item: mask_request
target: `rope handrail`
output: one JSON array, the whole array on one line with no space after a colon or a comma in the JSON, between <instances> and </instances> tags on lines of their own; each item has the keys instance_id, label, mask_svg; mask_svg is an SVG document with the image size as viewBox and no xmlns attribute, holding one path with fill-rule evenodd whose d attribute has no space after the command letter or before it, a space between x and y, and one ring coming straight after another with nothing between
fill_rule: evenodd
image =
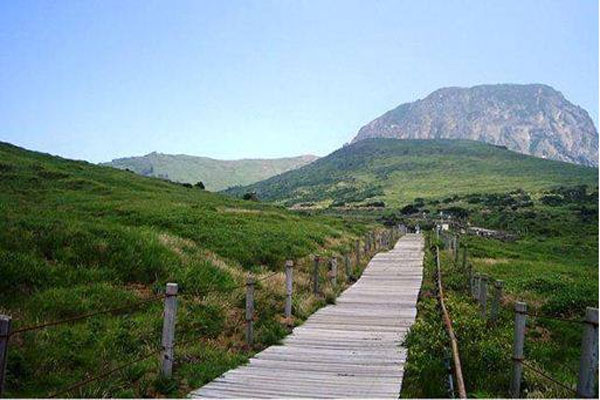
<instances>
[{"instance_id":1,"label":"rope handrail","mask_svg":"<svg viewBox=\"0 0 600 400\"><path fill-rule=\"evenodd\" d=\"M571 319L559 317L548 315L536 313L526 312L525 314L531 317L536 318L545 319L556 320L564 322L580 324L586 324L586 321L577 319Z\"/></svg>"},{"instance_id":2,"label":"rope handrail","mask_svg":"<svg viewBox=\"0 0 600 400\"><path fill-rule=\"evenodd\" d=\"M36 325L28 326L11 331L8 337L26 332L38 330L53 326L61 325L86 319L99 315L115 313L138 308L146 304L165 297L165 294L159 294L136 303L124 306L83 314L68 318L43 323ZM225 292L243 288L247 285L245 284L224 288L214 288L195 295L204 295L215 292ZM271 278L280 273L281 272L274 272L274 273L258 279L254 282L260 282ZM179 294L178 297L187 296L184 294Z\"/></svg>"},{"instance_id":3,"label":"rope handrail","mask_svg":"<svg viewBox=\"0 0 600 400\"><path fill-rule=\"evenodd\" d=\"M242 284L228 287L218 287L212 288L208 290L200 291L197 293L182 294L178 294L178 297L183 297L194 296L192 297L202 296L213 293L224 292L228 292L246 287L246 283ZM282 272L276 271L264 277L255 280L255 283L264 281L269 279L281 273Z\"/></svg>"},{"instance_id":4,"label":"rope handrail","mask_svg":"<svg viewBox=\"0 0 600 400\"><path fill-rule=\"evenodd\" d=\"M8 336L24 333L25 332L38 330L53 326L69 323L93 317L99 315L114 313L132 309L136 309L146 304L165 297L165 294L160 294L130 305L88 313L60 320L52 321L36 325L28 326L11 331Z\"/></svg>"},{"instance_id":5,"label":"rope handrail","mask_svg":"<svg viewBox=\"0 0 600 400\"><path fill-rule=\"evenodd\" d=\"M116 367L92 377L82 380L52 393L47 397L51 398L55 398L60 395L67 393L93 382L109 376L116 372L117 372L137 363L145 360L159 353L164 350L164 346L160 346L160 347L152 351L145 354L144 355L124 364L122 364Z\"/></svg>"},{"instance_id":6,"label":"rope handrail","mask_svg":"<svg viewBox=\"0 0 600 400\"><path fill-rule=\"evenodd\" d=\"M559 381L542 371L532 366L532 365L521 359L522 360L519 360L522 365L531 370L542 376L548 380L561 387L575 394L577 394L576 390L572 389L572 388L567 386L563 383Z\"/></svg>"},{"instance_id":7,"label":"rope handrail","mask_svg":"<svg viewBox=\"0 0 600 400\"><path fill-rule=\"evenodd\" d=\"M458 390L460 398L467 398L463 376L457 341L448 312L445 306L444 300L443 289L441 282L441 271L439 251L439 247L436 246L437 283L438 289L438 294L444 322L450 340L453 357L455 371Z\"/></svg>"},{"instance_id":8,"label":"rope handrail","mask_svg":"<svg viewBox=\"0 0 600 400\"><path fill-rule=\"evenodd\" d=\"M100 380L128 367L156 355L165 350L164 346L162 345L131 361L105 371L100 373L97 375L81 380L66 387L57 390L48 395L48 398L56 398L57 396L65 394L82 387L93 382ZM173 344L173 347L183 346L202 338L202 335L198 335L183 341L178 341ZM238 328L239 326L244 325L245 321L235 323L234 328Z\"/></svg>"},{"instance_id":9,"label":"rope handrail","mask_svg":"<svg viewBox=\"0 0 600 400\"><path fill-rule=\"evenodd\" d=\"M542 314L538 312L526 312L525 314L529 316L534 318L554 320L570 323L579 324L586 324L586 321L579 319L573 319L555 316L546 314ZM489 280L494 281L499 281L494 277L486 274ZM503 296L499 299L501 300L507 297ZM473 266L472 263L468 262L468 265Z\"/></svg>"}]
</instances>

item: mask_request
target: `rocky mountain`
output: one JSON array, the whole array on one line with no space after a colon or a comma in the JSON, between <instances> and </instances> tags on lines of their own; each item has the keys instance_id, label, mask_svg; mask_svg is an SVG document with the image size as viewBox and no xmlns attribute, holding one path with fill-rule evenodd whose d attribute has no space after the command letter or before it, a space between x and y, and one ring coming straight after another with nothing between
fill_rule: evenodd
<instances>
[{"instance_id":1,"label":"rocky mountain","mask_svg":"<svg viewBox=\"0 0 600 400\"><path fill-rule=\"evenodd\" d=\"M199 181L203 182L207 190L216 191L225 189L229 187L254 183L310 163L319 157L311 155L304 155L296 157L269 159L255 159L221 160L204 157L165 154L154 152L144 156L115 159L102 165L110 166L121 169L128 169L141 175L161 178L183 183L195 183Z\"/></svg>"},{"instance_id":2,"label":"rocky mountain","mask_svg":"<svg viewBox=\"0 0 600 400\"><path fill-rule=\"evenodd\" d=\"M511 150L539 157L598 167L598 134L593 122L585 110L569 102L561 93L546 85L536 84L523 85L511 84L494 85L484 85L467 88L452 87L439 89L421 100L403 104L372 121L360 129L353 142L376 137L407 139L469 139L504 146Z\"/></svg>"}]
</instances>

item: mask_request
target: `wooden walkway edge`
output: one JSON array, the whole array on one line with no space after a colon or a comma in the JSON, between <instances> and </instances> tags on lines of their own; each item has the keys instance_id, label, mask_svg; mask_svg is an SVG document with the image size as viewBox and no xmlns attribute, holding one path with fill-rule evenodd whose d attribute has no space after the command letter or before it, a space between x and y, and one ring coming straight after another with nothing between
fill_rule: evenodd
<instances>
[{"instance_id":1,"label":"wooden walkway edge","mask_svg":"<svg viewBox=\"0 0 600 400\"><path fill-rule=\"evenodd\" d=\"M379 253L372 258L359 280L340 295L335 304L324 307L309 317L303 325L296 327L281 345L272 346L257 354L245 365L229 371L218 378L190 394L190 398L281 398L285 397L334 398L399 398L407 351L401 345L416 316L416 304L422 280L424 239L420 234L407 234L400 239L390 251Z\"/></svg>"}]
</instances>

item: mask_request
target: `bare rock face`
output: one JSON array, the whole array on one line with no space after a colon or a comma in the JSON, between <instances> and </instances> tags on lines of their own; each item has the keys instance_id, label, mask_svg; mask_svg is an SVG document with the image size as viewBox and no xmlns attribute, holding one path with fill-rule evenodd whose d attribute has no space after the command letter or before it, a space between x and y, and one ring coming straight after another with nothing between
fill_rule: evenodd
<instances>
[{"instance_id":1,"label":"bare rock face","mask_svg":"<svg viewBox=\"0 0 600 400\"><path fill-rule=\"evenodd\" d=\"M353 142L368 138L381 137L404 139L432 139L436 138L476 140L492 144L505 146L511 150L539 157L598 167L598 134L593 122L585 110L571 103L559 92L549 86L538 84L523 85L509 84L475 86L471 88L442 88L432 93L424 99L401 105L369 123L360 129Z\"/></svg>"}]
</instances>

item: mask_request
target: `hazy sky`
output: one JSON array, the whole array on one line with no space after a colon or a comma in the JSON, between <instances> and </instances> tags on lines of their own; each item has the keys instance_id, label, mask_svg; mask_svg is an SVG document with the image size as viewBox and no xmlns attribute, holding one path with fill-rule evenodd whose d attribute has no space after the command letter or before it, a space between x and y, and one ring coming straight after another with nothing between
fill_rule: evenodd
<instances>
[{"instance_id":1,"label":"hazy sky","mask_svg":"<svg viewBox=\"0 0 600 400\"><path fill-rule=\"evenodd\" d=\"M217 158L272 157L311 153L323 156L348 141L362 125L401 103L418 99L443 86L468 86L484 83L546 83L558 89L571 101L585 108L598 124L598 6L596 0L395 1L219 1L215 0L175 1L6 1L0 2L0 139L28 148L95 162L154 151L208 156Z\"/></svg>"}]
</instances>

